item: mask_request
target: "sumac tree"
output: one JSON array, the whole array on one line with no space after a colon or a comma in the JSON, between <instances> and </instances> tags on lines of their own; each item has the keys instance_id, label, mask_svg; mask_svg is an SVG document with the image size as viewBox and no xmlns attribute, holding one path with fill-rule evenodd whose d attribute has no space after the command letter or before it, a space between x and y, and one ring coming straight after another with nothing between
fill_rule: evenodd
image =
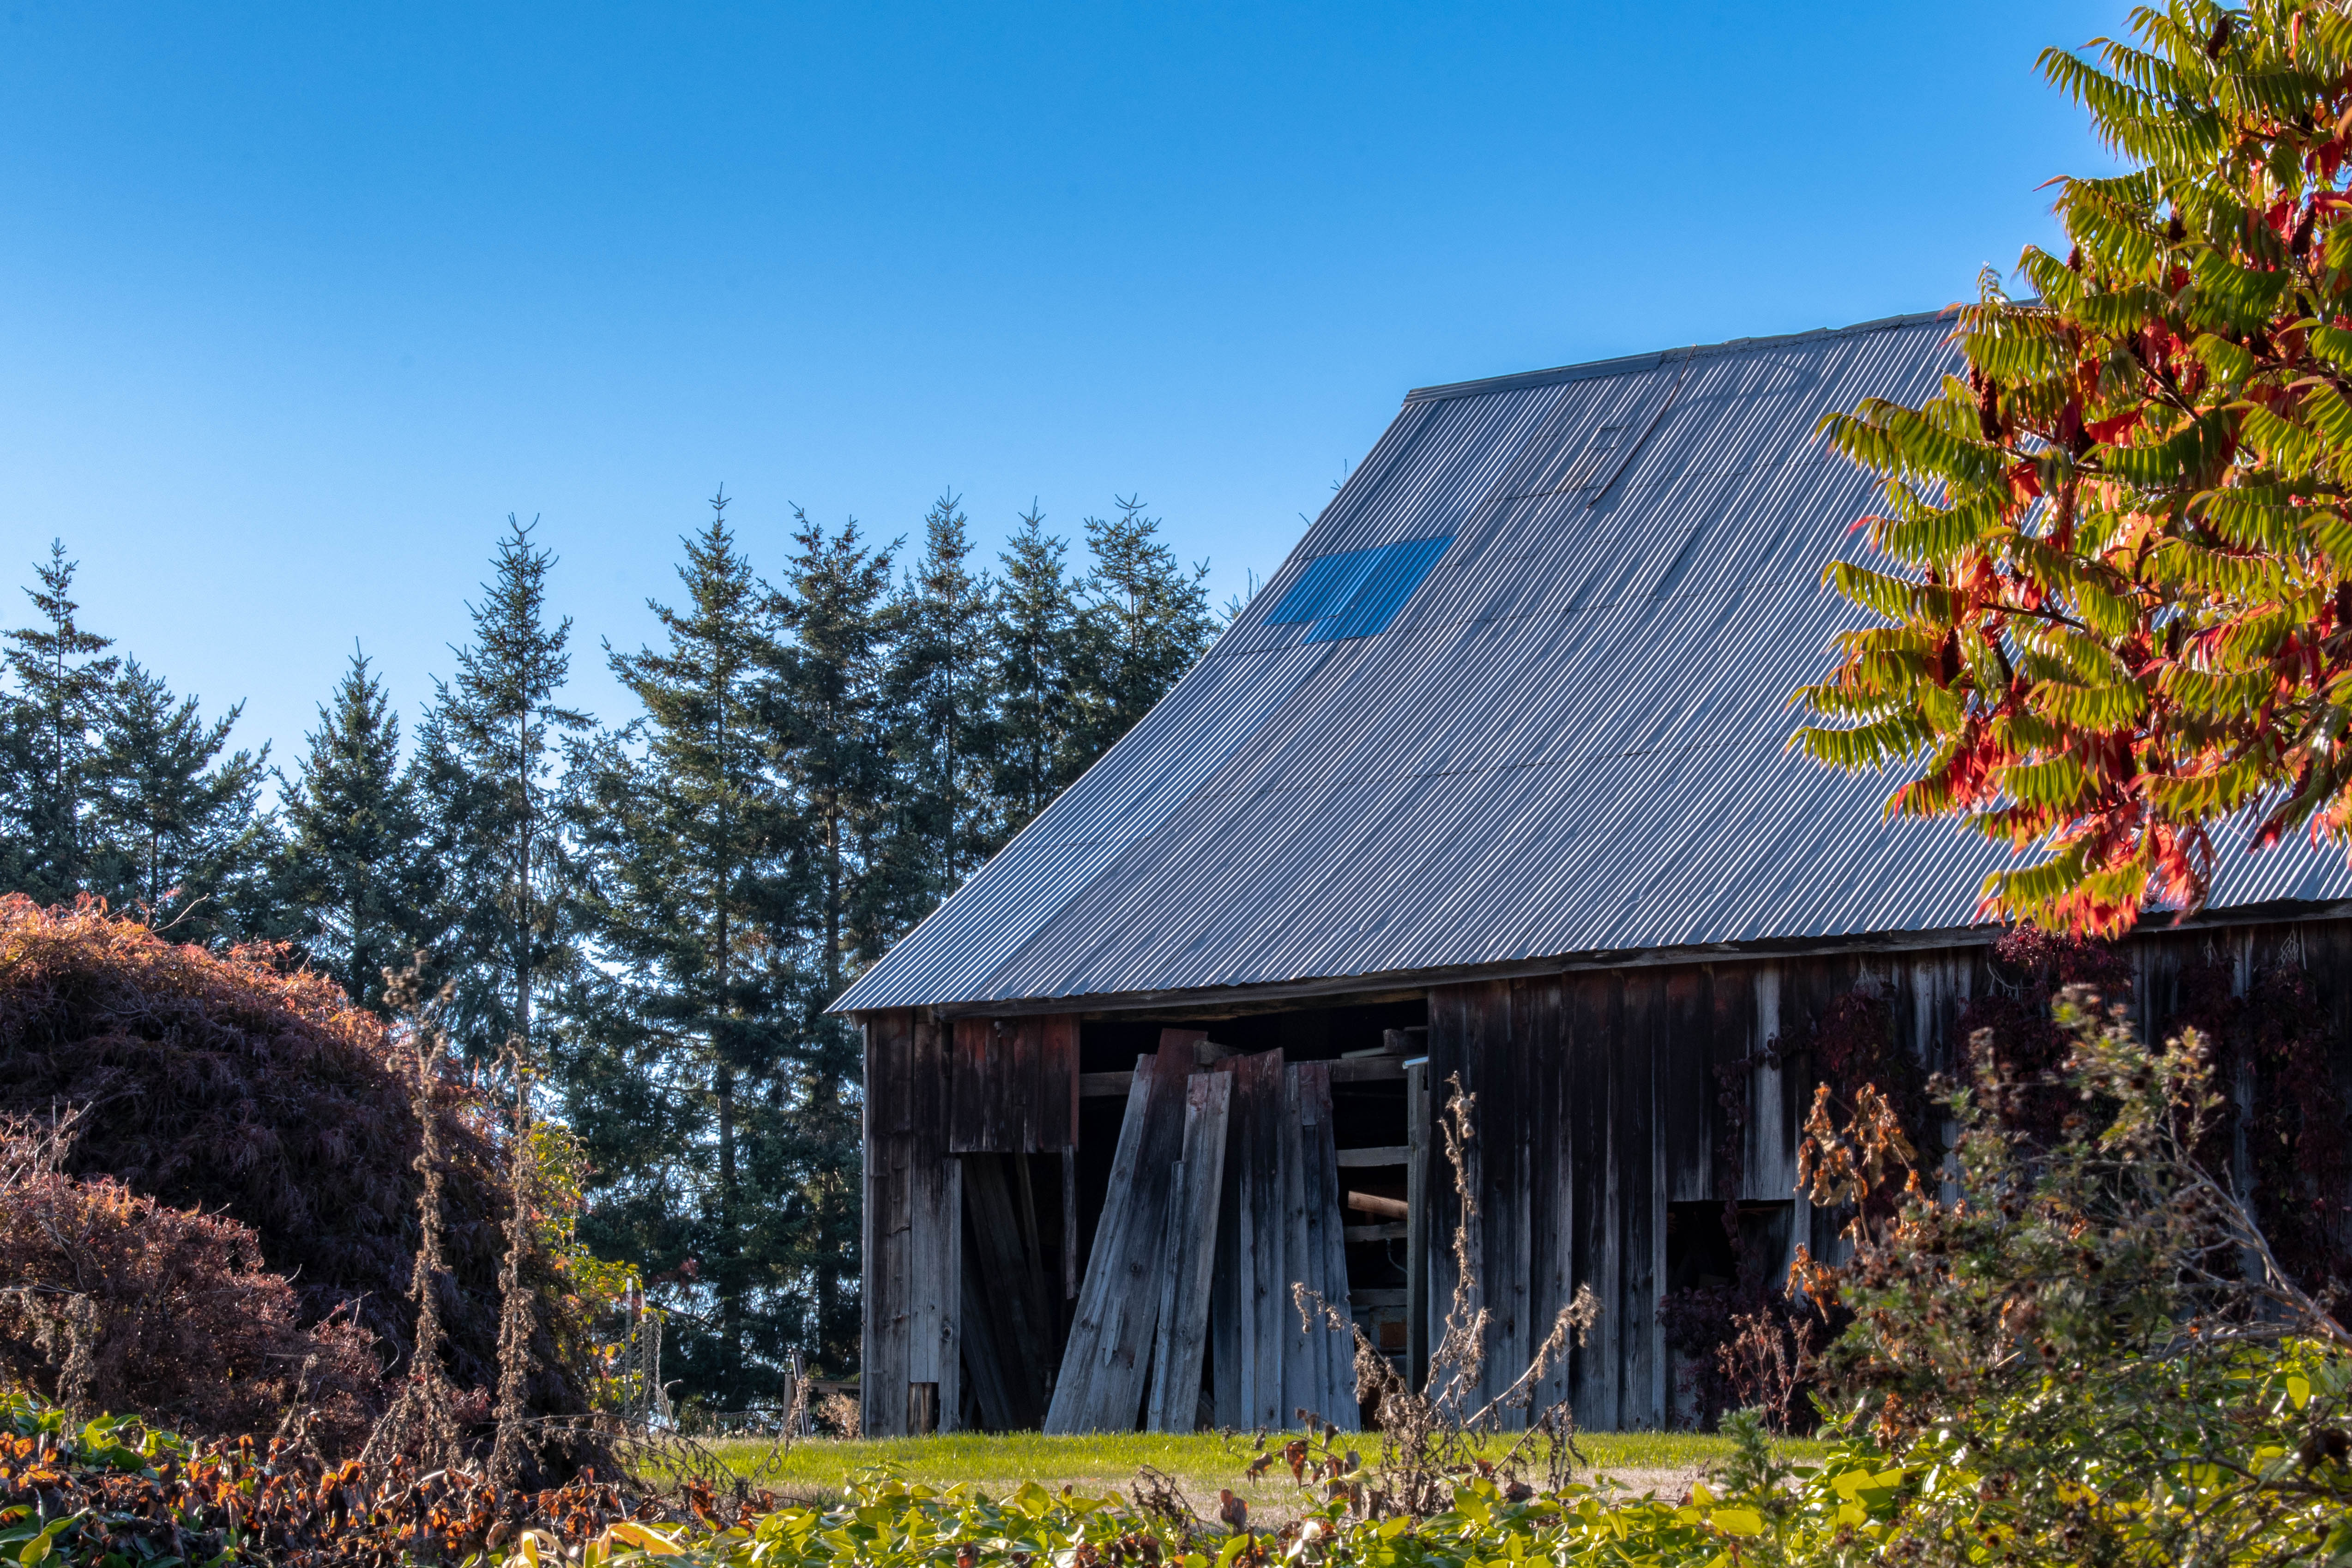
<instances>
[{"instance_id":1,"label":"sumac tree","mask_svg":"<svg viewBox=\"0 0 2352 1568\"><path fill-rule=\"evenodd\" d=\"M1862 521L1878 563L1833 563L1828 583L1880 623L1845 635L1833 673L1797 695L1811 718L1795 742L1825 764L1907 773L1887 805L1900 815L1952 817L2029 858L1987 878L1982 912L2090 934L2120 934L2150 902L2191 912L2208 897L2218 857L2242 837L2257 848L2300 831L2352 842L2352 16L2313 0L2261 0L2243 10L2181 0L2134 13L2134 38L2043 55L2045 74L2085 109L2123 172L2054 182L2069 253L2026 247L2019 269L2038 298L2011 301L1989 279L1954 333L1966 366L1917 408L1877 399L1823 421L1833 446L1884 481L1886 510Z\"/></svg>"}]
</instances>

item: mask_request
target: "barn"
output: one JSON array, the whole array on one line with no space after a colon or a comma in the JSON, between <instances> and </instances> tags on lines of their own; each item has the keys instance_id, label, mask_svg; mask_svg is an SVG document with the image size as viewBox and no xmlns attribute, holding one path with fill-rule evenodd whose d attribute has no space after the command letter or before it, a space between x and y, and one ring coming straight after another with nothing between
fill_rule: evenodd
<instances>
[{"instance_id":1,"label":"barn","mask_svg":"<svg viewBox=\"0 0 2352 1568\"><path fill-rule=\"evenodd\" d=\"M1430 1129L1455 1079L1474 1098L1469 1251L1491 1325L1487 1378L1507 1382L1579 1286L1601 1303L1596 1330L1535 1392L1588 1429L1664 1427L1690 1414L1658 1305L1676 1284L1720 1268L1727 1204L1740 1237L1778 1254L1829 1237L1795 1187L1795 1142L1816 1069L1807 1042L1853 998L1922 1069L1947 1066L1969 1002L2014 985L1972 905L1997 852L1944 825L1885 821L1885 780L1827 773L1788 752L1790 691L1819 675L1852 611L1819 584L1874 490L1814 437L1820 416L1875 395L1916 402L1957 363L1946 319L1922 315L1421 389L1214 648L1132 732L835 1004L863 1026L866 1058L863 1421L870 1436L958 1428L1290 1427L1302 1408L1347 1426L1358 1420L1346 1336L1295 1308L1303 1285L1417 1376L1451 1288L1457 1195ZM2210 909L2184 925L2152 922L2126 950L2142 1016L2159 1021L2188 967L2311 975L2341 1065L2352 880L2336 854L2301 847L2229 859Z\"/></svg>"}]
</instances>

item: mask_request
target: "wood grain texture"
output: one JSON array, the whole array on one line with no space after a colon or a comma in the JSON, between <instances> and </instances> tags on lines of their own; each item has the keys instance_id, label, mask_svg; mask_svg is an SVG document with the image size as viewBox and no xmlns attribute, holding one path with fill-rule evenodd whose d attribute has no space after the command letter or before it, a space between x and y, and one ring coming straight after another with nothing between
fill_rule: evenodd
<instances>
[{"instance_id":1,"label":"wood grain texture","mask_svg":"<svg viewBox=\"0 0 2352 1568\"><path fill-rule=\"evenodd\" d=\"M1079 1024L1074 1015L1044 1015L998 1019L965 1017L953 1021L949 1109L949 1146L951 1152L1036 1153L1076 1148L1080 1077L1078 1069Z\"/></svg>"},{"instance_id":2,"label":"wood grain texture","mask_svg":"<svg viewBox=\"0 0 2352 1568\"><path fill-rule=\"evenodd\" d=\"M990 1427L998 1430L1033 1429L1042 1426L1054 1372L1059 1259L1044 1257L1026 1175L1025 1156L973 1154L959 1157L964 1174L968 1261L962 1295L969 1319L975 1298L983 1304L989 1343L982 1345L967 1326L964 1360Z\"/></svg>"},{"instance_id":3,"label":"wood grain texture","mask_svg":"<svg viewBox=\"0 0 2352 1568\"><path fill-rule=\"evenodd\" d=\"M1171 1190L1168 1281L1156 1338L1147 1429L1166 1432L1191 1432L1197 1425L1197 1408L1209 1343L1212 1287L1215 1269L1226 1144L1234 1079L1230 1074L1199 1073L1188 1079L1181 1175Z\"/></svg>"},{"instance_id":4,"label":"wood grain texture","mask_svg":"<svg viewBox=\"0 0 2352 1568\"><path fill-rule=\"evenodd\" d=\"M961 1168L946 1151L947 1049L944 1026L909 1009L869 1016L866 1026L866 1136L863 1275L866 1310L861 1417L874 1436L904 1435L911 1385L937 1384L939 1420L951 1427L961 1409L961 1241L962 1232Z\"/></svg>"},{"instance_id":5,"label":"wood grain texture","mask_svg":"<svg viewBox=\"0 0 2352 1568\"><path fill-rule=\"evenodd\" d=\"M1156 1056L1139 1058L1118 1144L1109 1185L1046 1421L1047 1432L1132 1431L1139 1419L1158 1311L1171 1172L1181 1148L1185 1080L1192 1069L1192 1045L1201 1032L1169 1030Z\"/></svg>"},{"instance_id":6,"label":"wood grain texture","mask_svg":"<svg viewBox=\"0 0 2352 1568\"><path fill-rule=\"evenodd\" d=\"M1282 1205L1286 1063L1279 1049L1216 1063L1216 1072L1233 1078L1212 1319L1213 1404L1219 1426L1281 1430L1290 1423L1283 1405L1282 1346L1286 1266Z\"/></svg>"}]
</instances>

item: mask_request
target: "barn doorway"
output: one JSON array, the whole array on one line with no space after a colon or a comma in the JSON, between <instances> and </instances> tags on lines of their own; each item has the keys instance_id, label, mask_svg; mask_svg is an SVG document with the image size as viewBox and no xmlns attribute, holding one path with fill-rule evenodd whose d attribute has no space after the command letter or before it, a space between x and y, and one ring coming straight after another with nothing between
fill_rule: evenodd
<instances>
[{"instance_id":1,"label":"barn doorway","mask_svg":"<svg viewBox=\"0 0 2352 1568\"><path fill-rule=\"evenodd\" d=\"M1426 1142L1426 1000L1416 994L1209 1018L1196 1015L1082 1016L1079 1021L1080 1095L1075 1150L1064 1156L968 1156L963 1185L964 1426L1036 1426L1052 1405L1078 1313L1080 1294L1105 1234L1117 1245L1118 1220L1106 1232L1105 1207L1124 1202L1116 1168L1139 1060L1148 1067L1174 1030L1192 1034L1197 1074L1240 1073L1241 1064L1288 1072L1308 1063L1314 1094L1328 1096L1328 1150L1337 1170L1325 1174L1330 1226L1343 1250L1347 1316L1414 1384L1428 1353L1419 1325L1426 1321L1423 1184ZM1199 1354L1198 1387L1144 1388L1133 1415L1124 1412L1129 1384L1118 1385L1116 1412L1096 1415L1103 1426L1157 1425L1180 1431L1234 1421L1234 1336L1213 1331ZM1230 1196L1220 1245L1234 1247ZM1153 1279L1123 1310L1156 1311L1139 1294ZM1229 1152L1227 1170L1244 1172L1244 1156ZM1336 1285L1338 1270L1326 1268L1315 1279ZM1343 1421L1362 1412L1325 1412Z\"/></svg>"}]
</instances>

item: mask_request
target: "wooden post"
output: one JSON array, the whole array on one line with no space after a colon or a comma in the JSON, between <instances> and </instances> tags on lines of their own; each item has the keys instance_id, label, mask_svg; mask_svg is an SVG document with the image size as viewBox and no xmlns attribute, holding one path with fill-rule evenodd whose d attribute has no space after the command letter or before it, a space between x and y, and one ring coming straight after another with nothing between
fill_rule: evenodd
<instances>
[{"instance_id":1,"label":"wooden post","mask_svg":"<svg viewBox=\"0 0 2352 1568\"><path fill-rule=\"evenodd\" d=\"M1075 1148L1061 1152L1061 1171L1063 1261L1066 1301L1075 1300L1079 1289L1078 1251L1078 1216Z\"/></svg>"},{"instance_id":2,"label":"wooden post","mask_svg":"<svg viewBox=\"0 0 2352 1568\"><path fill-rule=\"evenodd\" d=\"M1431 1342L1428 1183L1431 1138L1428 1064L1426 1058L1406 1066L1406 1100L1408 1136L1408 1207L1406 1248L1407 1301L1406 1376L1411 1388L1419 1393L1425 1386Z\"/></svg>"}]
</instances>

